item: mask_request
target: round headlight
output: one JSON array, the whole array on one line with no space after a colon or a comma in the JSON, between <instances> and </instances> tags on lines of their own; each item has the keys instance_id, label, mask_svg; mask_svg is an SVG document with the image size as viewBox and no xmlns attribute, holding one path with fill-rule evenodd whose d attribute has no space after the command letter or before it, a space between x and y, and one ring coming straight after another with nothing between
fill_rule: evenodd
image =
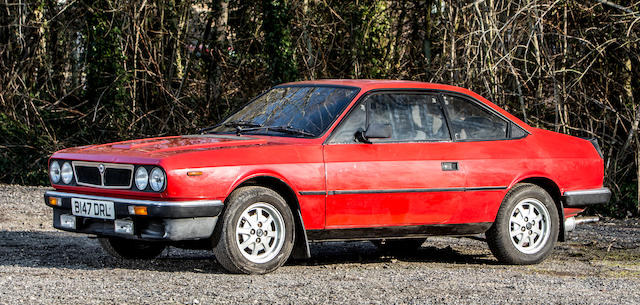
<instances>
[{"instance_id":1,"label":"round headlight","mask_svg":"<svg viewBox=\"0 0 640 305\"><path fill-rule=\"evenodd\" d=\"M149 177L148 172L144 167L140 167L136 170L135 177L135 181L136 187L140 190L145 190L149 182Z\"/></svg>"},{"instance_id":2,"label":"round headlight","mask_svg":"<svg viewBox=\"0 0 640 305\"><path fill-rule=\"evenodd\" d=\"M69 162L65 162L62 167L61 171L61 175L62 181L66 184L67 184L71 183L73 176L73 171L71 166Z\"/></svg>"},{"instance_id":3,"label":"round headlight","mask_svg":"<svg viewBox=\"0 0 640 305\"><path fill-rule=\"evenodd\" d=\"M149 182L151 186L152 189L157 192L162 190L164 188L165 182L165 175L163 171L160 168L156 167L151 172L150 179L149 177Z\"/></svg>"},{"instance_id":4,"label":"round headlight","mask_svg":"<svg viewBox=\"0 0 640 305\"><path fill-rule=\"evenodd\" d=\"M51 181L54 183L58 183L60 181L61 173L60 166L58 162L57 161L53 161L52 163L51 161L49 172Z\"/></svg>"}]
</instances>

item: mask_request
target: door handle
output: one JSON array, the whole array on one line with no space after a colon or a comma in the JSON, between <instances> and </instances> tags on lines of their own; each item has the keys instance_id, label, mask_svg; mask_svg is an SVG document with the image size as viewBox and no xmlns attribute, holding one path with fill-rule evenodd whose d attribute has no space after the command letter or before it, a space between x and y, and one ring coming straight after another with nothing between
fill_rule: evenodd
<instances>
[{"instance_id":1,"label":"door handle","mask_svg":"<svg viewBox=\"0 0 640 305\"><path fill-rule=\"evenodd\" d=\"M458 162L442 162L441 165L442 171L456 171L459 169L458 164Z\"/></svg>"}]
</instances>

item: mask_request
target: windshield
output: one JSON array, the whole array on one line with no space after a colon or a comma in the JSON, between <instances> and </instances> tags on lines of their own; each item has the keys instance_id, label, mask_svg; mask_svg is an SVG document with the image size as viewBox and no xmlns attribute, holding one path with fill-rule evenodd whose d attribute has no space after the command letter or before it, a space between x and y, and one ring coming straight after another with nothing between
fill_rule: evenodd
<instances>
[{"instance_id":1,"label":"windshield","mask_svg":"<svg viewBox=\"0 0 640 305\"><path fill-rule=\"evenodd\" d=\"M303 137L316 137L322 134L342 112L357 92L358 88L342 87L310 86L284 86L273 88L257 98L252 102L228 118L209 132L229 133L227 132L242 133L296 136Z\"/></svg>"}]
</instances>

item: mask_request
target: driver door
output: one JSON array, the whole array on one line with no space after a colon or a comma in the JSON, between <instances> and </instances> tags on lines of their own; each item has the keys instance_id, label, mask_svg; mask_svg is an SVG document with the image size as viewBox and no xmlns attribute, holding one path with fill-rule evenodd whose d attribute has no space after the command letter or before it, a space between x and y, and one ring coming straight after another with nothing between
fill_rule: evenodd
<instances>
[{"instance_id":1,"label":"driver door","mask_svg":"<svg viewBox=\"0 0 640 305\"><path fill-rule=\"evenodd\" d=\"M415 92L382 92L369 95L352 108L350 112L336 129L324 146L327 194L326 211L326 229L419 225L447 223L463 200L465 175L456 160L450 159L455 148L449 133L441 104L435 94ZM381 139L364 139L355 135L373 124L383 125L390 124L392 132L390 137Z\"/></svg>"}]
</instances>

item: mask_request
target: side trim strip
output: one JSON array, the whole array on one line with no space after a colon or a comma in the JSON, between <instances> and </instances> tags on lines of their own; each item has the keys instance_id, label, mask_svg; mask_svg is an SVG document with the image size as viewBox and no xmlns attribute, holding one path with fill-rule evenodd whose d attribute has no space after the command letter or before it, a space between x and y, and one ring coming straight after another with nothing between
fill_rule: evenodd
<instances>
[{"instance_id":1,"label":"side trim strip","mask_svg":"<svg viewBox=\"0 0 640 305\"><path fill-rule=\"evenodd\" d=\"M324 191L300 191L299 194L302 195L326 195L326 192Z\"/></svg>"},{"instance_id":2,"label":"side trim strip","mask_svg":"<svg viewBox=\"0 0 640 305\"><path fill-rule=\"evenodd\" d=\"M475 187L465 188L465 191L482 191L499 190L505 190L508 188L505 186L488 186L486 187Z\"/></svg>"},{"instance_id":3,"label":"side trim strip","mask_svg":"<svg viewBox=\"0 0 640 305\"><path fill-rule=\"evenodd\" d=\"M342 190L330 191L328 195L358 194L366 194L389 193L415 193L438 192L447 192L464 191L466 188L435 188L433 189L397 189L375 190Z\"/></svg>"},{"instance_id":4,"label":"side trim strip","mask_svg":"<svg viewBox=\"0 0 640 305\"><path fill-rule=\"evenodd\" d=\"M90 195L71 193L62 192L56 191L47 191L44 195L50 197L73 198L78 198L109 201L131 204L142 205L167 206L177 207L196 206L208 205L215 206L223 206L223 202L220 200L202 200L180 201L163 201L145 200L131 199L108 197Z\"/></svg>"},{"instance_id":5,"label":"side trim strip","mask_svg":"<svg viewBox=\"0 0 640 305\"><path fill-rule=\"evenodd\" d=\"M335 190L326 192L322 191L300 191L299 194L302 195L334 195L357 194L368 194L403 193L417 193L440 192L457 192L480 191L484 191L505 190L508 188L505 186L488 186L484 187L471 187L467 188L463 187L441 188L411 189L404 189L364 190Z\"/></svg>"}]
</instances>

